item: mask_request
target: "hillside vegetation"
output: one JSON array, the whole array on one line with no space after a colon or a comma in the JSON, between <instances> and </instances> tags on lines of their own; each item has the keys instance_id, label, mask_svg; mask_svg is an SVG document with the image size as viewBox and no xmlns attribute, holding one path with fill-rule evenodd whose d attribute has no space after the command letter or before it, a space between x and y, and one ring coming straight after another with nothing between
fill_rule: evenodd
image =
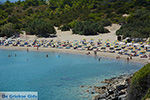
<instances>
[{"instance_id":1,"label":"hillside vegetation","mask_svg":"<svg viewBox=\"0 0 150 100\"><path fill-rule=\"evenodd\" d=\"M133 75L131 82L131 85L129 91L129 98L127 99L132 100L147 100L145 99L150 98L150 64L145 65L142 69L141 69Z\"/></svg>"},{"instance_id":2,"label":"hillside vegetation","mask_svg":"<svg viewBox=\"0 0 150 100\"><path fill-rule=\"evenodd\" d=\"M150 27L149 29L150 23L150 0L46 0L48 1L42 0L29 0L21 1L19 0L18 2L12 3L8 1L2 4L1 2L0 6L0 32L1 36L7 36L7 33L3 33L2 29L1 28L2 27L6 24L10 23L14 25L13 29L18 31L22 30L26 30L27 32L32 33L29 29L28 31L28 25L36 21L33 20L39 19L51 24L51 26L63 26L65 27L61 27L62 31L69 30L70 28L74 30L74 34L89 35L95 35L101 33L105 33L109 32L108 30L103 27L106 26L111 25L111 23L119 23L123 24L120 30L117 31L117 35L124 35L124 37L149 37L150 31ZM129 15L129 17L123 17L124 13ZM38 35L41 36L50 36L48 35ZM47 33L52 34L52 31ZM86 24L88 23L92 23L90 25ZM42 33L38 33L41 34L45 34L44 32ZM80 27L84 27L81 30ZM97 27L98 28L93 28L93 27ZM9 31L9 28L5 28L8 29Z\"/></svg>"}]
</instances>

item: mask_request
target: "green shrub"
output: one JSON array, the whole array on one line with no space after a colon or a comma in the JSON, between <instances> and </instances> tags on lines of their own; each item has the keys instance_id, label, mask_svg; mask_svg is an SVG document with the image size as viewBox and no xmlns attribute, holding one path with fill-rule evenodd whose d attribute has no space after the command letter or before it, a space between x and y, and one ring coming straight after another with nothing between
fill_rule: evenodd
<instances>
[{"instance_id":1,"label":"green shrub","mask_svg":"<svg viewBox=\"0 0 150 100\"><path fill-rule=\"evenodd\" d=\"M104 26L99 25L98 28L98 32L101 33L109 33L109 30L105 28L104 27Z\"/></svg>"},{"instance_id":2,"label":"green shrub","mask_svg":"<svg viewBox=\"0 0 150 100\"><path fill-rule=\"evenodd\" d=\"M10 37L14 35L18 34L18 32L15 28L15 25L11 23L7 23L9 24L6 24L0 27L0 37L7 36L5 37Z\"/></svg>"},{"instance_id":3,"label":"green shrub","mask_svg":"<svg viewBox=\"0 0 150 100\"><path fill-rule=\"evenodd\" d=\"M129 99L130 100L141 100L145 95L150 87L150 64L148 64L146 65L134 74L131 81L131 85L129 91L129 97L128 95Z\"/></svg>"},{"instance_id":4,"label":"green shrub","mask_svg":"<svg viewBox=\"0 0 150 100\"><path fill-rule=\"evenodd\" d=\"M147 100L145 99L150 98L150 88L149 88L146 94L142 99L143 100Z\"/></svg>"},{"instance_id":5,"label":"green shrub","mask_svg":"<svg viewBox=\"0 0 150 100\"><path fill-rule=\"evenodd\" d=\"M71 22L67 24L71 27L69 28L74 28L75 26L78 22L77 20L74 20Z\"/></svg>"},{"instance_id":6,"label":"green shrub","mask_svg":"<svg viewBox=\"0 0 150 100\"><path fill-rule=\"evenodd\" d=\"M61 27L60 28L61 31L70 31L70 26L66 24Z\"/></svg>"},{"instance_id":7,"label":"green shrub","mask_svg":"<svg viewBox=\"0 0 150 100\"><path fill-rule=\"evenodd\" d=\"M139 9L141 10L137 10L132 14L131 15L127 20L127 23L121 26L121 28L115 33L118 35L123 35L125 37L142 38L148 38L150 35L150 19L149 15L150 17L150 13L149 11L144 9Z\"/></svg>"},{"instance_id":8,"label":"green shrub","mask_svg":"<svg viewBox=\"0 0 150 100\"><path fill-rule=\"evenodd\" d=\"M100 21L99 24L101 24L103 26L111 26L112 23L110 23L112 22L106 19L104 19Z\"/></svg>"},{"instance_id":9,"label":"green shrub","mask_svg":"<svg viewBox=\"0 0 150 100\"><path fill-rule=\"evenodd\" d=\"M26 28L27 32L29 32L31 34L38 35L36 36L43 37L49 37L51 33L52 34L56 34L56 30L54 28L51 23L48 22L41 19L36 19L34 20L28 24Z\"/></svg>"},{"instance_id":10,"label":"green shrub","mask_svg":"<svg viewBox=\"0 0 150 100\"><path fill-rule=\"evenodd\" d=\"M83 22L78 22L73 29L73 33L75 34L86 35L97 35L99 33L108 33L109 31L108 30L103 27L105 26L100 25L97 23L90 21L81 21Z\"/></svg>"}]
</instances>

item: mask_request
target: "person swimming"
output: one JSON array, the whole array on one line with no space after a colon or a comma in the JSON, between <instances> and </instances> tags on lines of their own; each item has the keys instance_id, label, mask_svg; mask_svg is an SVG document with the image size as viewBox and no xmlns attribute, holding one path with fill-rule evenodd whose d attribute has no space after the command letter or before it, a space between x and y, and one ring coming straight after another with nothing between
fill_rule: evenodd
<instances>
[{"instance_id":1,"label":"person swimming","mask_svg":"<svg viewBox=\"0 0 150 100\"><path fill-rule=\"evenodd\" d=\"M48 59L48 54L46 56Z\"/></svg>"},{"instance_id":2,"label":"person swimming","mask_svg":"<svg viewBox=\"0 0 150 100\"><path fill-rule=\"evenodd\" d=\"M55 56L58 58L60 58L60 55Z\"/></svg>"},{"instance_id":3,"label":"person swimming","mask_svg":"<svg viewBox=\"0 0 150 100\"><path fill-rule=\"evenodd\" d=\"M10 53L8 56L9 57L11 57Z\"/></svg>"},{"instance_id":4,"label":"person swimming","mask_svg":"<svg viewBox=\"0 0 150 100\"><path fill-rule=\"evenodd\" d=\"M98 59L100 62L101 58L101 57L99 57Z\"/></svg>"},{"instance_id":5,"label":"person swimming","mask_svg":"<svg viewBox=\"0 0 150 100\"><path fill-rule=\"evenodd\" d=\"M17 56L15 53L15 58Z\"/></svg>"}]
</instances>

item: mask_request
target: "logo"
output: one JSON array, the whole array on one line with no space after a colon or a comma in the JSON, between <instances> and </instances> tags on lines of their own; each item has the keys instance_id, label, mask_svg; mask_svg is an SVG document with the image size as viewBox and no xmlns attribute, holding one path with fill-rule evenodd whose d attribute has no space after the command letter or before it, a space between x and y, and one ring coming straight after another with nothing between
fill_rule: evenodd
<instances>
[{"instance_id":1,"label":"logo","mask_svg":"<svg viewBox=\"0 0 150 100\"><path fill-rule=\"evenodd\" d=\"M0 92L0 100L38 100L38 93L36 92Z\"/></svg>"}]
</instances>

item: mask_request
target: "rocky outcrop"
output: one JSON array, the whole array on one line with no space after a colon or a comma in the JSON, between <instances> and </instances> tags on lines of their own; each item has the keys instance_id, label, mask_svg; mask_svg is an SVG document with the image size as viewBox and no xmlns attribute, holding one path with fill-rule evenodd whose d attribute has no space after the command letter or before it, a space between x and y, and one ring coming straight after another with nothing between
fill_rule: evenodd
<instances>
[{"instance_id":1,"label":"rocky outcrop","mask_svg":"<svg viewBox=\"0 0 150 100\"><path fill-rule=\"evenodd\" d=\"M98 95L93 96L92 100L126 100L127 98L127 89L129 85L129 80L130 82L131 75L121 75L123 76L115 77L110 79L106 79L100 83L105 83L106 85L100 87L96 87L95 85L94 89L94 93Z\"/></svg>"}]
</instances>

